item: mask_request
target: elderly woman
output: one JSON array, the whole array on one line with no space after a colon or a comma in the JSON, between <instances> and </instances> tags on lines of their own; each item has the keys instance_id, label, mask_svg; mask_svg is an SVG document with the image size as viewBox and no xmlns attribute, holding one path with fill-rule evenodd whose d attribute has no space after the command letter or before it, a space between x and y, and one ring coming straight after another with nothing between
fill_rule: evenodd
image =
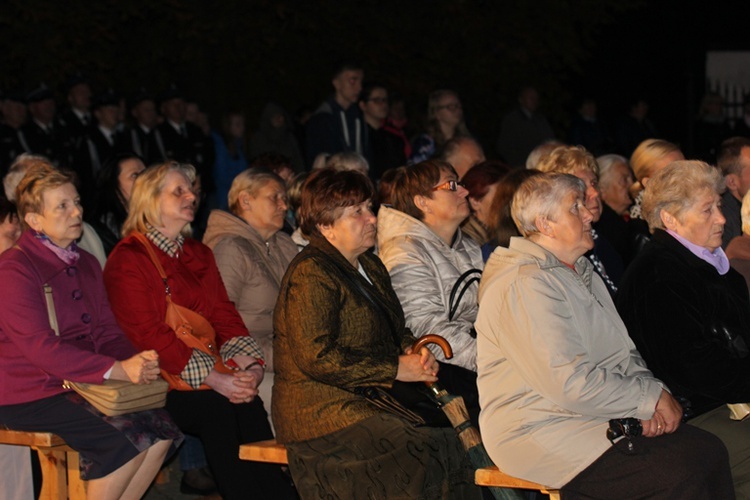
<instances>
[{"instance_id":1,"label":"elderly woman","mask_svg":"<svg viewBox=\"0 0 750 500\"><path fill-rule=\"evenodd\" d=\"M278 467L239 460L237 452L240 443L271 439L272 435L262 403L257 397L259 384L263 381L263 355L228 297L211 250L199 242L185 236L194 217L196 198L192 190L192 177L196 174L192 166L168 162L148 169L137 178L133 190L128 217L123 226L124 237L111 254L105 270L105 281L115 315L126 334L137 347L154 349L159 353L162 371L169 376L173 390L168 393L166 408L183 431L200 438L220 493L224 499L246 498L250 495L277 499L289 492ZM211 356L182 342L166 321L167 304L165 290L174 303L200 314L215 334L214 348L222 359L218 362ZM152 257L152 253L166 276L164 280Z\"/></svg>"},{"instance_id":2,"label":"elderly woman","mask_svg":"<svg viewBox=\"0 0 750 500\"><path fill-rule=\"evenodd\" d=\"M675 396L682 399L690 424L710 431L720 437L728 448L737 497L750 498L750 422L730 422L725 403L750 403L750 300L747 287L741 275L731 268L720 244L725 220L720 208L720 195L724 182L718 169L696 161L679 161L671 164L651 178L643 199L643 212L653 232L653 239L632 263L624 278L617 302L618 309L636 345L653 372L669 386Z\"/></svg>"},{"instance_id":3,"label":"elderly woman","mask_svg":"<svg viewBox=\"0 0 750 500\"><path fill-rule=\"evenodd\" d=\"M513 199L512 214L524 238L512 237L509 248L497 248L488 261L480 287L480 308L477 320L479 384L482 411L480 419L484 443L495 464L506 473L561 489L563 498L733 498L725 448L713 435L689 426L680 426L681 408L658 379L648 369L632 343L605 286L584 254L594 246L591 230L593 216L586 207L584 182L568 174L553 173L532 177L522 184ZM642 436L622 439L613 444L607 438L608 420L627 417L641 420Z\"/></svg>"},{"instance_id":4,"label":"elderly woman","mask_svg":"<svg viewBox=\"0 0 750 500\"><path fill-rule=\"evenodd\" d=\"M235 178L229 191L228 200L231 213L215 210L210 214L203 242L212 249L229 298L234 304L248 329L261 347L266 359L264 382L260 388L260 394L268 414L271 409L271 389L273 382L272 344L273 340L273 313L282 278L290 262L298 252L297 246L288 235L281 231L287 210L287 197L283 180L275 174L259 170L246 170Z\"/></svg>"},{"instance_id":5,"label":"elderly woman","mask_svg":"<svg viewBox=\"0 0 750 500\"><path fill-rule=\"evenodd\" d=\"M146 384L157 379L159 372L159 356L152 350L136 351L119 328L109 307L99 265L93 256L77 248L75 242L82 234L82 212L80 199L70 177L58 171L50 164L39 163L28 170L16 190L19 214L25 228L16 248L10 249L0 257L0 302L3 306L0 321L0 372L3 382L0 391L0 424L16 430L54 432L81 454L81 477L88 480L88 497L99 499L139 498L144 494L160 467L173 441L181 441L182 436L164 410L138 412L112 417L101 414L76 393L63 387L63 380L100 384L107 379ZM50 285L54 297L59 335L54 332L49 321L44 285Z\"/></svg>"},{"instance_id":6,"label":"elderly woman","mask_svg":"<svg viewBox=\"0 0 750 500\"><path fill-rule=\"evenodd\" d=\"M646 187L651 177L669 164L674 161L684 160L685 158L678 146L667 141L658 139L646 139L637 146L630 158L630 164L636 179L629 190L634 202L630 209L629 236L632 257L636 256L644 246L651 238L647 222L643 216L641 206Z\"/></svg>"},{"instance_id":7,"label":"elderly woman","mask_svg":"<svg viewBox=\"0 0 750 500\"><path fill-rule=\"evenodd\" d=\"M488 223L491 216L491 205L497 188L502 177L510 171L510 167L501 162L495 161L484 161L471 168L460 181L468 191L468 199L471 211L471 215L462 223L461 228L463 233L474 240L480 247L489 241L490 237L488 233Z\"/></svg>"},{"instance_id":8,"label":"elderly woman","mask_svg":"<svg viewBox=\"0 0 750 500\"><path fill-rule=\"evenodd\" d=\"M599 176L599 168L594 156L581 146L563 146L556 149L540 161L538 169L543 172L554 172L571 174L583 181L586 187L585 200L587 210L592 214L592 236L594 240L594 248L587 252L586 256L594 266L594 270L602 278L613 298L616 293L623 271L622 259L609 241L597 233L596 226L602 215L602 201L598 186Z\"/></svg>"},{"instance_id":9,"label":"elderly woman","mask_svg":"<svg viewBox=\"0 0 750 500\"><path fill-rule=\"evenodd\" d=\"M376 219L370 208L373 189L368 178L359 172L324 169L313 172L303 188L301 212L303 230L310 238L310 244L293 260L283 280L274 316L274 354L277 373L274 387L273 416L278 441L286 444L293 478L302 499L324 496L339 498L439 498L448 490L454 498L478 498L466 457L452 428L416 427L400 417L380 410L357 392L360 387L390 387L396 382L435 382L438 368L434 356L425 347L417 354L410 349L415 339L405 326L403 314L385 267L368 249L375 245Z\"/></svg>"},{"instance_id":10,"label":"elderly woman","mask_svg":"<svg viewBox=\"0 0 750 500\"><path fill-rule=\"evenodd\" d=\"M614 154L599 156L596 160L599 167L599 186L602 202L602 214L596 226L599 233L610 242L622 259L623 265L627 266L631 259L631 251L628 236L628 226L624 217L633 202L628 191L634 181L632 172L625 157Z\"/></svg>"},{"instance_id":11,"label":"elderly woman","mask_svg":"<svg viewBox=\"0 0 750 500\"><path fill-rule=\"evenodd\" d=\"M408 167L396 178L392 193L392 207L380 207L378 225L378 254L388 270L406 316L407 325L417 337L432 333L440 335L447 339L453 347L454 357L447 362L476 371L476 343L473 327L477 309L476 295L477 285L471 278L480 276L483 265L480 248L477 243L463 235L459 225L469 216L468 192L458 181L457 175L450 164L435 159ZM446 361L443 355L437 347L433 352L439 360ZM473 270L477 271L469 275L465 274Z\"/></svg>"}]
</instances>

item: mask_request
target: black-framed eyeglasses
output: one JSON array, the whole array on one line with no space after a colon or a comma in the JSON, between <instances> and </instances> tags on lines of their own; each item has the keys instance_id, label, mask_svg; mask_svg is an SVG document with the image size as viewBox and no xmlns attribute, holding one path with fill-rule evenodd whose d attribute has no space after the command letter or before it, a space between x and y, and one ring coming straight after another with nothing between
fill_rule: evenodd
<instances>
[{"instance_id":1,"label":"black-framed eyeglasses","mask_svg":"<svg viewBox=\"0 0 750 500\"><path fill-rule=\"evenodd\" d=\"M387 98L379 97L375 97L373 98L369 98L365 101L369 102L373 102L377 104L384 104L388 102L388 100Z\"/></svg>"},{"instance_id":2,"label":"black-framed eyeglasses","mask_svg":"<svg viewBox=\"0 0 750 500\"><path fill-rule=\"evenodd\" d=\"M455 180L449 180L437 186L433 187L432 191L446 190L449 191L456 192L459 187L463 187L463 184Z\"/></svg>"}]
</instances>

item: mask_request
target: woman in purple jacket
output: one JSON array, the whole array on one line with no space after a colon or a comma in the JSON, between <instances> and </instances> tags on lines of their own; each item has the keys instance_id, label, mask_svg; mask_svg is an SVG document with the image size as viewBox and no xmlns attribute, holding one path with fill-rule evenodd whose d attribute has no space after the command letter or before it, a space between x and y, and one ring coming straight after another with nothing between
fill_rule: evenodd
<instances>
[{"instance_id":1,"label":"woman in purple jacket","mask_svg":"<svg viewBox=\"0 0 750 500\"><path fill-rule=\"evenodd\" d=\"M115 417L103 416L76 393L63 388L63 380L100 384L106 379L123 380L145 385L156 379L159 373L158 355L153 351L137 353L118 326L108 304L100 266L93 256L77 248L75 241L81 236L82 214L80 199L69 177L45 162L40 162L29 169L16 191L20 220L26 229L15 247L0 256L0 358L0 424L15 430L52 432L62 437L68 445L80 453L82 478L88 480L88 497L98 499L141 498L158 471L171 445L183 438L164 410L137 412ZM50 326L43 287L51 285L59 328L58 336Z\"/></svg>"}]
</instances>

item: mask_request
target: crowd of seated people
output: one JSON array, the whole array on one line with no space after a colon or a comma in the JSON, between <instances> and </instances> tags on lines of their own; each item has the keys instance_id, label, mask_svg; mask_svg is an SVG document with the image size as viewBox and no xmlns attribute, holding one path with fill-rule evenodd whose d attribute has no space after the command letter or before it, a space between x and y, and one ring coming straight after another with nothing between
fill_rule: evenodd
<instances>
[{"instance_id":1,"label":"crowd of seated people","mask_svg":"<svg viewBox=\"0 0 750 500\"><path fill-rule=\"evenodd\" d=\"M92 498L139 498L179 444L184 491L245 499L252 492L268 498L369 497L480 498L467 457L453 428L417 426L372 404L368 391L437 381L463 399L493 461L507 473L560 489L564 498L750 498L748 422L731 422L726 404L750 403L745 380L750 372L749 264L750 140L715 126L699 155L654 135L631 134L627 153L597 118L595 102L584 99L570 145L559 141L540 109L540 92L529 86L519 91L518 108L505 115L498 154L471 135L457 91L437 89L426 98L426 127L409 142L403 130L405 118L389 116L389 88L366 80L362 65L346 62L332 71L332 91L300 132L280 104L268 103L251 141L243 112L227 110L217 132L177 85L153 95L142 88L126 98L109 89L93 94L90 81L77 74L63 85L67 109L57 114L54 90L46 86L1 95L0 162L6 194L0 202L0 277L3 281L0 322L0 425L13 429L54 431L81 454L81 472ZM131 415L107 427L108 419L61 385L63 380L99 383L107 379L149 383L161 373L171 384L165 409ZM166 290L174 303L197 312L215 337L220 363L177 340L166 317ZM290 481L281 467L239 460L238 445L275 437L288 448ZM42 284L60 289L60 336L48 326ZM441 335L454 347L451 360L435 346L412 351L413 342L428 334ZM622 418L635 422L640 434L608 439L607 429L622 425ZM711 123L717 100L707 99L701 122ZM643 106L633 106L633 120L645 124Z\"/></svg>"}]
</instances>

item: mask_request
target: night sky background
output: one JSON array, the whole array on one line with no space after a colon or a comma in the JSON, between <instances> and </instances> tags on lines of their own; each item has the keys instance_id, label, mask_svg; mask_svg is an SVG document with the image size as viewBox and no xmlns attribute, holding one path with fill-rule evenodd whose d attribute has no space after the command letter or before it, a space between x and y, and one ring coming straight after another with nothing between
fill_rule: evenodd
<instances>
[{"instance_id":1,"label":"night sky background","mask_svg":"<svg viewBox=\"0 0 750 500\"><path fill-rule=\"evenodd\" d=\"M608 122L623 113L629 100L642 95L651 105L651 118L662 136L689 148L690 127L705 89L705 51L710 50L749 50L747 2L570 0L487 1L479 0L431 1L240 1L116 0L80 1L2 0L0 7L0 89L29 89L42 80L59 91L59 102L63 102L62 81L77 69L91 77L95 91L111 87L127 95L142 85L155 93L175 81L208 111L213 126L218 125L221 112L231 108L245 111L251 129L255 127L263 104L272 99L292 112L304 105L314 108L329 94L332 66L341 59L356 59L365 66L365 80L376 80L405 97L414 132L418 132L428 93L436 88L454 88L461 96L469 128L479 138L492 158L501 117L515 104L518 88L529 83L537 87L543 98L543 110L563 139L579 98L589 96L597 100L601 117Z\"/></svg>"}]
</instances>

